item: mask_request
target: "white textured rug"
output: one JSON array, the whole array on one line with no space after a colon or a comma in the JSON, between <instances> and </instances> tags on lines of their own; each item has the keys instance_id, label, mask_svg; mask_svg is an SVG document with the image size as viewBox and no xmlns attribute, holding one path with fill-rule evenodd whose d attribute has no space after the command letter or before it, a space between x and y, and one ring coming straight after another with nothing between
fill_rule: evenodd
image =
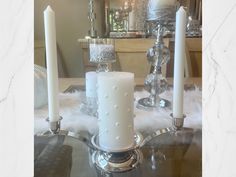
<instances>
[{"instance_id":1,"label":"white textured rug","mask_svg":"<svg viewBox=\"0 0 236 177\"><path fill-rule=\"evenodd\" d=\"M86 130L93 134L98 131L97 118L86 115L79 111L79 107L81 103L81 99L85 92L75 92L73 93L60 93L59 97L60 103L60 114L63 118L61 123L62 129L71 130L69 131L77 132ZM144 91L139 92L135 92L135 111L134 109L135 118L134 119L135 129L141 131L150 131L162 128L171 127L172 123L171 117L169 116L172 110L167 108L165 109L160 108L159 110L149 112L137 109L136 104L138 99L148 96L148 92ZM202 129L202 92L197 88L194 90L184 92L184 112L186 115L185 123L184 126L195 129ZM48 125L44 118L48 118L48 113L47 104L45 106L39 109L35 109L35 116L34 121L35 125L34 128L34 132L37 133L42 132L48 130ZM166 99L172 101L172 89L162 94L161 96Z\"/></svg>"}]
</instances>

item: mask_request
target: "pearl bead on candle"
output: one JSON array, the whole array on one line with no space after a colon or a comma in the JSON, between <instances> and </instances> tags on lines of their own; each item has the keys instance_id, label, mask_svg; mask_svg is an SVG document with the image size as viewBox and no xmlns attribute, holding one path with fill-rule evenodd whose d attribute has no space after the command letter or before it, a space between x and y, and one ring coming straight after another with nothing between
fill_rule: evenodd
<instances>
[{"instance_id":1,"label":"pearl bead on candle","mask_svg":"<svg viewBox=\"0 0 236 177\"><path fill-rule=\"evenodd\" d=\"M134 98L133 94L134 90L134 74L125 72L104 72L104 73L98 73L98 116L100 120L99 123L99 143L102 148L109 150L119 150L129 148L133 146L134 142L133 116L133 102Z\"/></svg>"},{"instance_id":2,"label":"pearl bead on candle","mask_svg":"<svg viewBox=\"0 0 236 177\"><path fill-rule=\"evenodd\" d=\"M55 18L55 14L53 10L52 10L50 6L48 6L44 12L44 17L45 35L46 51L47 73L48 93L48 101L49 121L51 122L55 122L59 120L59 111L58 90L58 75L57 60L56 43L56 39Z\"/></svg>"},{"instance_id":3,"label":"pearl bead on candle","mask_svg":"<svg viewBox=\"0 0 236 177\"><path fill-rule=\"evenodd\" d=\"M183 100L184 80L184 68L185 48L185 42L186 22L186 13L182 6L181 6L177 12L176 15L176 24L175 41L175 45L174 64L174 80L173 99L173 117L176 118L183 118Z\"/></svg>"}]
</instances>

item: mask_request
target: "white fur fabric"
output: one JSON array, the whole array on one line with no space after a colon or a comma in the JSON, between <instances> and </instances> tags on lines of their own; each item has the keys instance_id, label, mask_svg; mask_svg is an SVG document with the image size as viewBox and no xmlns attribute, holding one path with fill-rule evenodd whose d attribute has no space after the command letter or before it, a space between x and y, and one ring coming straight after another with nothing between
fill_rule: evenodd
<instances>
[{"instance_id":1,"label":"white fur fabric","mask_svg":"<svg viewBox=\"0 0 236 177\"><path fill-rule=\"evenodd\" d=\"M59 97L60 103L60 114L63 118L61 125L62 129L69 130L75 132L84 131L88 131L93 134L98 132L97 118L83 114L79 109L81 102L81 98L84 97L85 92L76 92L74 93L60 93ZM170 114L173 110L166 108L165 109L161 108L158 110L147 112L149 111L140 110L136 108L136 104L138 99L148 96L148 92L144 91L139 92L135 92L135 107L134 112L135 116L134 121L135 129L139 131L150 131L158 129L172 126L172 122ZM202 129L202 92L197 88L194 90L184 92L184 113L187 115L183 126L195 129ZM46 104L45 106L39 109L35 109L35 117L34 121L35 125L34 132L39 133L48 130L48 124L45 120L48 116L48 110ZM172 101L172 90L164 92L161 96L166 99Z\"/></svg>"}]
</instances>

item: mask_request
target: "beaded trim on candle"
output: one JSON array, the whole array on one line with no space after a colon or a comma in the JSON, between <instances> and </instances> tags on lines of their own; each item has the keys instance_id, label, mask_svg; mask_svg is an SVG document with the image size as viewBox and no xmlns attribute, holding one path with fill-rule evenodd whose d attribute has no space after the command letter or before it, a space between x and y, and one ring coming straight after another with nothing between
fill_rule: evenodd
<instances>
[{"instance_id":1,"label":"beaded trim on candle","mask_svg":"<svg viewBox=\"0 0 236 177\"><path fill-rule=\"evenodd\" d=\"M90 62L98 63L102 63L113 62L115 61L115 54L114 47L113 45L101 44L90 44Z\"/></svg>"}]
</instances>

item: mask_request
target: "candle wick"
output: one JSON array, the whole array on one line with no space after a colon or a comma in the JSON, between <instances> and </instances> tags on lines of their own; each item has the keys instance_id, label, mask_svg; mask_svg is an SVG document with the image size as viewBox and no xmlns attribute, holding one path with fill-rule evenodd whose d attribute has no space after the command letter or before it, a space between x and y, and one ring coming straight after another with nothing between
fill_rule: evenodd
<instances>
[{"instance_id":1,"label":"candle wick","mask_svg":"<svg viewBox=\"0 0 236 177\"><path fill-rule=\"evenodd\" d=\"M50 5L48 5L46 9L48 11L54 12L53 11Z\"/></svg>"}]
</instances>

